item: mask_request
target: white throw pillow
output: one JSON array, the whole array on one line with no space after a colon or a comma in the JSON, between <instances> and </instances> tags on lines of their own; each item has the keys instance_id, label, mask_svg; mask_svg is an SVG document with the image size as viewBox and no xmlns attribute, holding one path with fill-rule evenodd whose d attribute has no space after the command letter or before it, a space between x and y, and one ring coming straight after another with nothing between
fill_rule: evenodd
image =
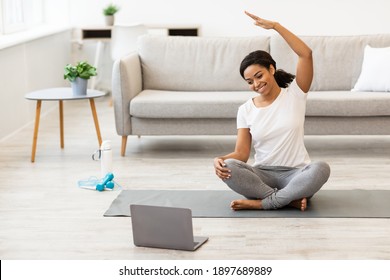
<instances>
[{"instance_id":1,"label":"white throw pillow","mask_svg":"<svg viewBox=\"0 0 390 280\"><path fill-rule=\"evenodd\" d=\"M390 47L382 48L373 48L367 44L364 51L364 55L361 73L352 91L390 91Z\"/></svg>"}]
</instances>

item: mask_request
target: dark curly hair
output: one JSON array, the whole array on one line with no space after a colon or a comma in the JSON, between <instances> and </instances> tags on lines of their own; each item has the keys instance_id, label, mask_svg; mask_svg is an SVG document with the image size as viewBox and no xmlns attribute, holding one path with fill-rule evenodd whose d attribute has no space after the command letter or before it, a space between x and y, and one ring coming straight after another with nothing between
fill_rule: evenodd
<instances>
[{"instance_id":1,"label":"dark curly hair","mask_svg":"<svg viewBox=\"0 0 390 280\"><path fill-rule=\"evenodd\" d=\"M257 64L264 67L269 70L271 65L273 65L275 72L274 77L279 87L286 88L292 82L295 77L295 75L288 73L281 69L276 69L276 63L272 57L268 52L262 50L258 50L250 53L245 57L241 63L240 68L240 74L245 80L244 73L247 67Z\"/></svg>"}]
</instances>

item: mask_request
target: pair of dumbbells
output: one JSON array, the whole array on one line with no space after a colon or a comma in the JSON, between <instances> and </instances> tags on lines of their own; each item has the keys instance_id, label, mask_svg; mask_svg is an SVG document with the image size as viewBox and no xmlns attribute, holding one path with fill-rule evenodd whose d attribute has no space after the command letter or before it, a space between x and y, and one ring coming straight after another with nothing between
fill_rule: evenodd
<instances>
[{"instance_id":1,"label":"pair of dumbbells","mask_svg":"<svg viewBox=\"0 0 390 280\"><path fill-rule=\"evenodd\" d=\"M114 190L113 189L115 185L113 181L112 181L114 177L113 173L107 173L105 177L103 179L102 183L97 184L96 186L96 190L101 191L103 191L107 189L112 190Z\"/></svg>"}]
</instances>

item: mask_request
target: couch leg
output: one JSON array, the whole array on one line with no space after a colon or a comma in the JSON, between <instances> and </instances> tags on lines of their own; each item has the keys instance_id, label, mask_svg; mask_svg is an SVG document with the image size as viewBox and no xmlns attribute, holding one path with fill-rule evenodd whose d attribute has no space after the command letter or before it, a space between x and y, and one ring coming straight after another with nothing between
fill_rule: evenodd
<instances>
[{"instance_id":1,"label":"couch leg","mask_svg":"<svg viewBox=\"0 0 390 280\"><path fill-rule=\"evenodd\" d=\"M122 136L122 141L121 152L121 156L125 156L126 147L127 143L127 136Z\"/></svg>"}]
</instances>

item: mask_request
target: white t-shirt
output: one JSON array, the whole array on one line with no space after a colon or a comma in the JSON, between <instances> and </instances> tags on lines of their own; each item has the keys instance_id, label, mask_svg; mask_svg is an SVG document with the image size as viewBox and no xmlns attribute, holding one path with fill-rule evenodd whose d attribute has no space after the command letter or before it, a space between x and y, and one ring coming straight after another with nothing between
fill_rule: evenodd
<instances>
[{"instance_id":1,"label":"white t-shirt","mask_svg":"<svg viewBox=\"0 0 390 280\"><path fill-rule=\"evenodd\" d=\"M255 165L301 167L311 162L304 144L304 125L307 95L299 87L294 79L288 88L282 88L278 97L269 105L265 107L257 108L251 99L239 107L237 118L237 128L249 128L250 130L255 151Z\"/></svg>"}]
</instances>

